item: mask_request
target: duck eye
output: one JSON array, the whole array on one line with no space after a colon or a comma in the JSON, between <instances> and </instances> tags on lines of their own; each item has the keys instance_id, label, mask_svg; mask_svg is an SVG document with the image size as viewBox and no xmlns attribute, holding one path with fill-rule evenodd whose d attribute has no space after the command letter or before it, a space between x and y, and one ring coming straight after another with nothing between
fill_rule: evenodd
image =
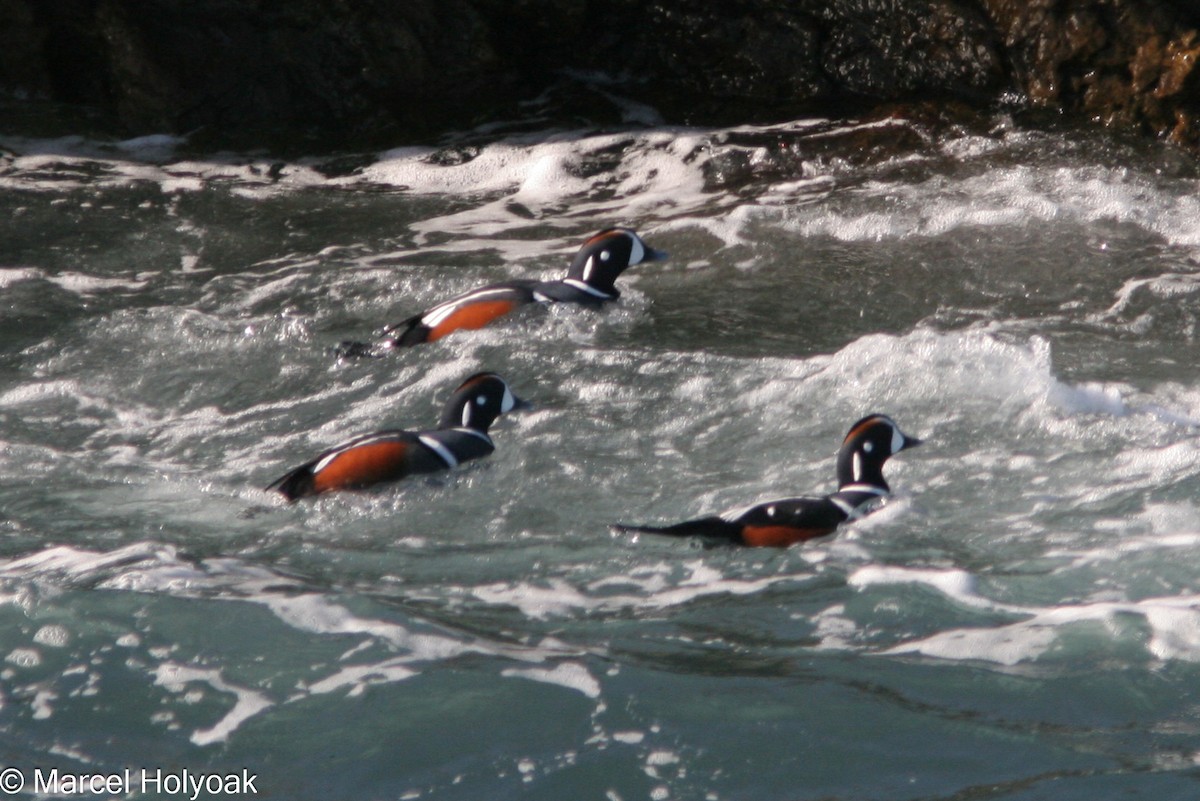
<instances>
[{"instance_id":1,"label":"duck eye","mask_svg":"<svg viewBox=\"0 0 1200 801\"><path fill-rule=\"evenodd\" d=\"M873 442L868 441L863 444L863 452L869 453L873 451L874 447Z\"/></svg>"},{"instance_id":2,"label":"duck eye","mask_svg":"<svg viewBox=\"0 0 1200 801\"><path fill-rule=\"evenodd\" d=\"M484 395L479 395L475 400L476 404L480 406L484 406L487 402L487 397Z\"/></svg>"},{"instance_id":3,"label":"duck eye","mask_svg":"<svg viewBox=\"0 0 1200 801\"><path fill-rule=\"evenodd\" d=\"M602 250L599 255L600 260L606 262L610 259L610 252L607 250Z\"/></svg>"}]
</instances>

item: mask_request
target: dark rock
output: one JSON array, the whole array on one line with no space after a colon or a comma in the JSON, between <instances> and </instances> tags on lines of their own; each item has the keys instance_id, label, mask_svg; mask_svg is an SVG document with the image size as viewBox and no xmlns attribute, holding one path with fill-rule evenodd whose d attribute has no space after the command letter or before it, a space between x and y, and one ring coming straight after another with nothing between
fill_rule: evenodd
<instances>
[{"instance_id":1,"label":"dark rock","mask_svg":"<svg viewBox=\"0 0 1200 801\"><path fill-rule=\"evenodd\" d=\"M631 0L608 4L609 18L619 18L623 36L612 43L598 39L598 46L576 56L578 66L626 73L632 78L621 90L660 109L669 120L698 124L785 119L797 111L871 99L896 99L917 94L990 96L1007 83L994 32L977 8L949 0L745 0L716 5L702 0L674 0L648 3ZM589 30L601 29L596 20Z\"/></svg>"},{"instance_id":2,"label":"dark rock","mask_svg":"<svg viewBox=\"0 0 1200 801\"><path fill-rule=\"evenodd\" d=\"M71 102L91 103L107 110L113 119L131 133L204 131L215 140L248 140L272 131L350 136L396 122L422 135L471 120L463 111L468 97L485 95L503 69L493 50L488 28L467 0L402 3L332 0L193 0L185 4L166 0L0 0L7 15L21 23L6 34L19 44L0 52L0 89Z\"/></svg>"},{"instance_id":3,"label":"dark rock","mask_svg":"<svg viewBox=\"0 0 1200 801\"><path fill-rule=\"evenodd\" d=\"M812 111L834 114L852 104L947 98L986 107L999 97L1025 97L1032 106L1083 113L1108 124L1136 127L1194 145L1200 142L1200 97L1195 68L1200 55L1200 7L1188 0L732 0L719 4L696 0L194 0L0 0L0 90L10 98L42 98L97 108L122 133L185 132L200 146L326 142L333 144L388 144L436 138L439 133L504 120L535 125L621 122L633 100L657 109L665 122L704 124L777 121Z\"/></svg>"}]
</instances>

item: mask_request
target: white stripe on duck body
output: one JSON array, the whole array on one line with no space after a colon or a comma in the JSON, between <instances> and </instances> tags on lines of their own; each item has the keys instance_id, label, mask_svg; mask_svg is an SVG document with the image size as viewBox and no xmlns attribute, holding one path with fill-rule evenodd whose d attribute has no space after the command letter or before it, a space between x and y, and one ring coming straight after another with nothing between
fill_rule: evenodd
<instances>
[{"instance_id":1,"label":"white stripe on duck body","mask_svg":"<svg viewBox=\"0 0 1200 801\"><path fill-rule=\"evenodd\" d=\"M667 526L617 525L612 528L620 532L645 533L700 538L756 547L783 547L834 533L842 523L864 516L878 506L878 502L890 495L890 489L883 475L883 466L891 456L920 444L921 440L905 435L891 418L882 414L870 414L851 426L839 450L836 467L838 486L837 492L821 497L794 497L762 502Z\"/></svg>"},{"instance_id":2,"label":"white stripe on duck body","mask_svg":"<svg viewBox=\"0 0 1200 801\"><path fill-rule=\"evenodd\" d=\"M450 299L384 329L382 337L375 345L344 341L339 349L340 356L349 357L379 355L392 349L436 341L456 331L479 329L523 306L541 303L572 303L587 306L598 306L621 296L615 282L626 269L637 264L665 259L666 254L648 246L633 229L615 226L601 231L586 240L576 254L563 278L549 281L515 280L491 284Z\"/></svg>"},{"instance_id":3,"label":"white stripe on duck body","mask_svg":"<svg viewBox=\"0 0 1200 801\"><path fill-rule=\"evenodd\" d=\"M440 471L456 467L463 462L486 456L496 448L487 431L500 415L527 405L513 394L506 382L495 373L483 372L469 376L446 401L438 428L425 431L389 429L358 437L328 450L271 483L265 490L277 490L290 501L334 490L362 489L380 483L396 481L410 475Z\"/></svg>"}]
</instances>

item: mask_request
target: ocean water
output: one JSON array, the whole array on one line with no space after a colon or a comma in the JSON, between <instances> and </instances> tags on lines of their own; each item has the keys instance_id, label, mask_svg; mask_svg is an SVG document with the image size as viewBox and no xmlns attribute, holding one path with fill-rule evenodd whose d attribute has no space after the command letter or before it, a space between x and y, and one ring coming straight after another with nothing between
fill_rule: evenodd
<instances>
[{"instance_id":1,"label":"ocean water","mask_svg":"<svg viewBox=\"0 0 1200 801\"><path fill-rule=\"evenodd\" d=\"M1033 801L1200 798L1200 171L1186 154L1067 127L1025 127L999 116L979 130L905 122L804 120L768 128L493 131L390 152L276 160L255 154L197 154L169 136L116 142L0 135L0 765L0 791L15 797L193 797L185 778L230 780L197 796L375 800L450 799ZM382 428L431 426L455 383L480 368L498 371L534 406L497 423L493 456L444 475L289 505L260 489L283 472L346 438ZM835 450L850 422L878 410L926 443L889 462L890 503L831 537L784 550L720 548L609 531L610 522L670 522L770 497L831 491ZM332 350L456 293L492 280L559 276L582 238L610 224L632 225L671 260L630 269L619 301L602 310L534 309L482 330L375 360L338 362ZM99 793L61 784L80 774L118 777ZM903 147L863 149L894 134Z\"/></svg>"}]
</instances>

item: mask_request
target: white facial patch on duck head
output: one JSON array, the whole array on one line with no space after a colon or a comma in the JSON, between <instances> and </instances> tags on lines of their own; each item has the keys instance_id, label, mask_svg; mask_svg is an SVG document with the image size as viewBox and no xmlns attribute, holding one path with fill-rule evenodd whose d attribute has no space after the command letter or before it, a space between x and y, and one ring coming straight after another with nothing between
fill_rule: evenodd
<instances>
[{"instance_id":1,"label":"white facial patch on duck head","mask_svg":"<svg viewBox=\"0 0 1200 801\"><path fill-rule=\"evenodd\" d=\"M631 240L631 251L629 259L629 265L635 265L641 262L645 257L645 248L641 241L636 235L630 234L626 234Z\"/></svg>"},{"instance_id":2,"label":"white facial patch on duck head","mask_svg":"<svg viewBox=\"0 0 1200 801\"><path fill-rule=\"evenodd\" d=\"M502 413L506 413L514 409L517 402L515 397L507 385L505 385L504 394L501 403L500 409Z\"/></svg>"}]
</instances>

